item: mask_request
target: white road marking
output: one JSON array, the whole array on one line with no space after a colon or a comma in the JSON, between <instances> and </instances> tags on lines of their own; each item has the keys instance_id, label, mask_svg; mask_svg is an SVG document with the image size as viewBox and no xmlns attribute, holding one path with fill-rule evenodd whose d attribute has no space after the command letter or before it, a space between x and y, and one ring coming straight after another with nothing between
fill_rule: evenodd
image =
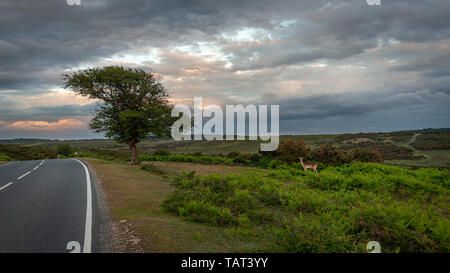
<instances>
[{"instance_id":1,"label":"white road marking","mask_svg":"<svg viewBox=\"0 0 450 273\"><path fill-rule=\"evenodd\" d=\"M6 188L12 184L14 183L12 182L10 182L4 186L0 188L0 191Z\"/></svg>"},{"instance_id":2,"label":"white road marking","mask_svg":"<svg viewBox=\"0 0 450 273\"><path fill-rule=\"evenodd\" d=\"M87 192L87 199L86 216L85 229L85 233L83 247L83 253L91 253L92 228L92 199L91 186L91 182L89 173L88 169L84 163L76 159L72 159L80 163L84 168L86 176Z\"/></svg>"},{"instance_id":3,"label":"white road marking","mask_svg":"<svg viewBox=\"0 0 450 273\"><path fill-rule=\"evenodd\" d=\"M11 162L6 162L8 163L2 164L1 163L0 167L4 166L10 163Z\"/></svg>"},{"instance_id":4,"label":"white road marking","mask_svg":"<svg viewBox=\"0 0 450 273\"><path fill-rule=\"evenodd\" d=\"M37 170L40 166L41 165L38 165L34 167L33 170Z\"/></svg>"},{"instance_id":5,"label":"white road marking","mask_svg":"<svg viewBox=\"0 0 450 273\"><path fill-rule=\"evenodd\" d=\"M19 180L31 173L31 171L28 172L17 178L17 180Z\"/></svg>"}]
</instances>

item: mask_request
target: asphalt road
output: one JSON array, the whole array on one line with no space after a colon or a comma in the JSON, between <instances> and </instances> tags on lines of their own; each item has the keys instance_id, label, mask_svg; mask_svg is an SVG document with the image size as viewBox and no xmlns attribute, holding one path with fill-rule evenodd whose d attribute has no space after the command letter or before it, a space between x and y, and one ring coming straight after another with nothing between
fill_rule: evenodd
<instances>
[{"instance_id":1,"label":"asphalt road","mask_svg":"<svg viewBox=\"0 0 450 273\"><path fill-rule=\"evenodd\" d=\"M100 246L96 244L101 218L95 191L93 176L84 163L74 159L55 159L47 160L12 162L5 165L0 165L0 252L31 252L48 253L81 252L85 253L101 251Z\"/></svg>"}]
</instances>

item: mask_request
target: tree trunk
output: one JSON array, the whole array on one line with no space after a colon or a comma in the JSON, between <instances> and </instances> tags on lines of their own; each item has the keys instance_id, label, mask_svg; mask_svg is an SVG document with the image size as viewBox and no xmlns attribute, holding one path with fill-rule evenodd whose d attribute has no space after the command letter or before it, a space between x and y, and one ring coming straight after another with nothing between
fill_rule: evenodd
<instances>
[{"instance_id":1,"label":"tree trunk","mask_svg":"<svg viewBox=\"0 0 450 273\"><path fill-rule=\"evenodd\" d=\"M131 164L134 165L139 165L138 154L137 148L135 143L130 143L129 146L131 150L132 157L132 161Z\"/></svg>"}]
</instances>

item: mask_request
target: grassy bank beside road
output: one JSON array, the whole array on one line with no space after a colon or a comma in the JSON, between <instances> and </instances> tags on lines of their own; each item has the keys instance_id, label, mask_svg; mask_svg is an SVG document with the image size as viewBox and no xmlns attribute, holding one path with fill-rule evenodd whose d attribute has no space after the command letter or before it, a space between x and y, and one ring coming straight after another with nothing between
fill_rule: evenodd
<instances>
[{"instance_id":1,"label":"grassy bank beside road","mask_svg":"<svg viewBox=\"0 0 450 273\"><path fill-rule=\"evenodd\" d=\"M139 239L137 247L128 242L120 242L125 246L119 251L133 251L139 249L145 252L253 252L267 248L271 240L250 234L244 234L239 230L233 227L229 228L216 227L190 222L164 211L162 204L175 189L162 175L157 175L128 164L95 159L82 158L91 164L100 179L107 196L113 220L120 226L121 232L131 232ZM168 176L177 173L202 168L204 173L211 173L206 165L196 165L187 163L186 167L179 163L175 163L177 167L170 165L161 166L161 170L167 171ZM228 169L229 174L237 169Z\"/></svg>"},{"instance_id":2,"label":"grassy bank beside road","mask_svg":"<svg viewBox=\"0 0 450 273\"><path fill-rule=\"evenodd\" d=\"M450 252L450 222L448 218L450 211L450 180L448 170L427 169L409 170L381 164L365 163L356 163L340 167L328 167L317 174L292 167L283 167L270 170L217 164L212 165L176 162L144 162L142 168L123 163L92 159L87 159L101 179L106 191L114 220L121 225L126 225L139 239L139 247L147 252L365 252L368 241L380 241L383 252Z\"/></svg>"}]
</instances>

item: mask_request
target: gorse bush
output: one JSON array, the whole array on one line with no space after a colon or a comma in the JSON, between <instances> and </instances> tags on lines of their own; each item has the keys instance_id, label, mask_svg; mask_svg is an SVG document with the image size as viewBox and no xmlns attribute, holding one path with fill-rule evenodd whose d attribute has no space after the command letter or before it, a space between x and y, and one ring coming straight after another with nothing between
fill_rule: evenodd
<instances>
[{"instance_id":1,"label":"gorse bush","mask_svg":"<svg viewBox=\"0 0 450 273\"><path fill-rule=\"evenodd\" d=\"M412 170L372 163L354 163L344 167L328 167L321 171L318 175L287 166L264 172L250 172L243 174L196 176L192 173L184 174L174 179L176 189L164 203L164 209L188 220L216 226L233 226L262 234L272 242L271 251L302 252L365 252L368 241L379 241L383 252L450 252L450 222L448 218L449 211L450 175L447 170L427 169Z\"/></svg>"}]
</instances>

